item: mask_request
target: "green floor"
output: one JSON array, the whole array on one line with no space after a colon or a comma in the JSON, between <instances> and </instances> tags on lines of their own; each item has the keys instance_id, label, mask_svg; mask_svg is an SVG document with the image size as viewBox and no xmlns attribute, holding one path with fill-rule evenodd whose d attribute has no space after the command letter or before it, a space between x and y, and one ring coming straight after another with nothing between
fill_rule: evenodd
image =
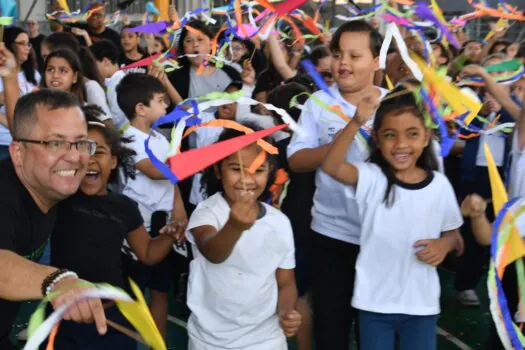
<instances>
[{"instance_id":1,"label":"green floor","mask_svg":"<svg viewBox=\"0 0 525 350\"><path fill-rule=\"evenodd\" d=\"M490 315L488 309L488 301L485 284L484 282L479 284L478 293L482 299L483 306L478 308L468 308L459 306L455 300L454 283L454 278L453 274L441 268L440 272L442 287L442 311L439 323L438 338L438 349L443 350L461 349L465 350L470 349L483 349L484 340L488 334L490 319ZM187 337L184 326L186 319L182 314L176 302L173 299L170 308L170 315L167 344L169 349L187 349ZM27 303L24 306L17 323L14 328L14 333L24 329L27 324L27 320L35 306L35 303ZM295 349L293 342L290 342L290 349Z\"/></svg>"}]
</instances>

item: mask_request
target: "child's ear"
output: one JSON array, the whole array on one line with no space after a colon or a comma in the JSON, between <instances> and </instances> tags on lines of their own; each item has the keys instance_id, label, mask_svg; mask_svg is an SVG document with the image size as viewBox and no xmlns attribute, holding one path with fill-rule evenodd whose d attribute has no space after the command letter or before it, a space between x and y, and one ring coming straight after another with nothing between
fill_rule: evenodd
<instances>
[{"instance_id":1,"label":"child's ear","mask_svg":"<svg viewBox=\"0 0 525 350\"><path fill-rule=\"evenodd\" d=\"M144 116L146 112L145 109L145 107L143 103L137 103L135 106L135 115L138 116Z\"/></svg>"},{"instance_id":2,"label":"child's ear","mask_svg":"<svg viewBox=\"0 0 525 350\"><path fill-rule=\"evenodd\" d=\"M111 170L115 170L118 164L118 160L116 156L112 156L111 159Z\"/></svg>"}]
</instances>

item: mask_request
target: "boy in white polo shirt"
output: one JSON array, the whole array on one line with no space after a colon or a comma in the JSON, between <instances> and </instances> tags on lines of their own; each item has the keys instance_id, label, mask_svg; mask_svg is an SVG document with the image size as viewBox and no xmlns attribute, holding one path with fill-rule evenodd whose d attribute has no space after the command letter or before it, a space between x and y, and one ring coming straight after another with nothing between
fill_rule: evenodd
<instances>
[{"instance_id":1,"label":"boy in white polo shirt","mask_svg":"<svg viewBox=\"0 0 525 350\"><path fill-rule=\"evenodd\" d=\"M317 349L344 350L349 348L348 332L352 323L356 318L356 313L350 306L353 290L356 260L359 250L360 224L356 202L348 199L344 194L345 185L340 183L322 171L320 167L337 133L346 126L346 122L335 114L327 111L310 98L306 103L298 123L307 131L303 136L295 133L287 149L290 169L296 172L307 172L317 170L311 228L314 233L312 239L312 259L311 270L314 334ZM379 99L385 95L387 91L373 85L374 74L379 68L379 53L382 42L382 36L366 22L357 20L343 24L334 34L330 47L333 55L332 72L336 83L329 88L335 98L322 91L318 91L314 95L328 105L340 104L345 115L351 118L355 113L356 105L361 98L373 94ZM351 146L347 155L347 161L365 161L369 155L369 147L367 141L359 137ZM356 216L347 216L349 211Z\"/></svg>"},{"instance_id":2,"label":"boy in white polo shirt","mask_svg":"<svg viewBox=\"0 0 525 350\"><path fill-rule=\"evenodd\" d=\"M117 96L120 107L130 121L130 125L125 127L123 135L133 141L128 146L137 153L134 160L137 170L135 179L128 181L125 185L123 193L137 202L144 221L145 226L153 237L158 235L158 231L167 221L170 216L182 233L187 223L187 218L183 203L179 192L152 163L145 151L145 140L150 137L149 147L155 156L162 161L166 162L169 151L169 142L163 135L152 128L153 123L165 114L167 106L165 88L157 78L144 74L131 73L125 76L117 87ZM139 284L149 287L151 291L151 299L150 308L154 319L161 333L165 336L168 307L168 293L171 286L173 265L172 256L168 256L164 261L150 269L140 266L138 272L132 273Z\"/></svg>"}]
</instances>

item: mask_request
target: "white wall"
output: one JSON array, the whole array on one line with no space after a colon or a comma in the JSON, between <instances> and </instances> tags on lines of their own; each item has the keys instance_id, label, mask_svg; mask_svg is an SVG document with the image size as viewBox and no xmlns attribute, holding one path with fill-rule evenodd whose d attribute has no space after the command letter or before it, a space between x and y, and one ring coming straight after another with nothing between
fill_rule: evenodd
<instances>
[{"instance_id":1,"label":"white wall","mask_svg":"<svg viewBox=\"0 0 525 350\"><path fill-rule=\"evenodd\" d=\"M46 8L46 0L36 0L35 5L29 19L35 19L42 22L45 18ZM25 18L34 0L19 0L18 3L19 14L19 18L22 22Z\"/></svg>"}]
</instances>

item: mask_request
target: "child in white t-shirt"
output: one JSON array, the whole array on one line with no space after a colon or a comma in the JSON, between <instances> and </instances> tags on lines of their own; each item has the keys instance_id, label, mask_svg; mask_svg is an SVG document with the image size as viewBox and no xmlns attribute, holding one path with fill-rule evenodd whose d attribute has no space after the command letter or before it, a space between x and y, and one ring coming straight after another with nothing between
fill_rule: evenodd
<instances>
[{"instance_id":1,"label":"child in white t-shirt","mask_svg":"<svg viewBox=\"0 0 525 350\"><path fill-rule=\"evenodd\" d=\"M522 104L523 106L520 117L516 125L512 141L511 156L512 163L511 164L509 184L509 195L511 198L516 197L525 197L525 99Z\"/></svg>"},{"instance_id":2,"label":"child in white t-shirt","mask_svg":"<svg viewBox=\"0 0 525 350\"><path fill-rule=\"evenodd\" d=\"M352 304L359 312L361 348L369 350L383 350L394 349L397 335L401 349L436 349L436 326L440 311L440 285L436 267L461 242L458 230L463 222L452 187L444 175L436 171L437 164L431 143L431 131L426 128L425 119L412 92L399 86L383 99L376 112L372 133L374 141L369 162L347 163L345 156L357 133L377 107L377 100L370 96L362 99L353 118L334 142L323 164L323 170L337 180L349 185L345 190L346 196L356 201L361 225L360 250L357 260L355 286Z\"/></svg>"},{"instance_id":3,"label":"child in white t-shirt","mask_svg":"<svg viewBox=\"0 0 525 350\"><path fill-rule=\"evenodd\" d=\"M289 220L278 210L262 202L268 192L275 169L275 157L268 155L265 163L252 174L247 169L260 152L260 147L255 143L215 164L203 174L205 186L209 198L199 204L191 216L186 236L192 245L194 257L190 265L187 303L192 313L188 322L189 350L219 350L223 349L250 350L287 350L286 336L293 336L300 326L301 315L294 309L297 297L294 274L295 265L293 236ZM243 135L238 131L226 130L218 140L222 141Z\"/></svg>"},{"instance_id":4,"label":"child in white t-shirt","mask_svg":"<svg viewBox=\"0 0 525 350\"><path fill-rule=\"evenodd\" d=\"M130 125L124 129L123 136L133 140L128 146L135 151L134 163L137 169L135 179L130 179L125 185L123 193L137 202L144 221L144 225L152 236L156 236L160 228L170 221L180 230L184 230L187 222L186 212L178 189L154 166L145 150L145 140L150 137L149 147L153 153L160 161L166 162L169 151L169 143L163 135L152 128L153 123L166 114L166 91L161 81L150 75L133 73L125 76L117 88L117 96L120 107L130 121ZM161 333L165 335L167 323L168 301L168 293L171 286L173 265L172 256L168 256L160 263L150 268L140 265L128 264L128 273L143 287L148 287L151 291L151 299L150 306L153 317Z\"/></svg>"}]
</instances>

